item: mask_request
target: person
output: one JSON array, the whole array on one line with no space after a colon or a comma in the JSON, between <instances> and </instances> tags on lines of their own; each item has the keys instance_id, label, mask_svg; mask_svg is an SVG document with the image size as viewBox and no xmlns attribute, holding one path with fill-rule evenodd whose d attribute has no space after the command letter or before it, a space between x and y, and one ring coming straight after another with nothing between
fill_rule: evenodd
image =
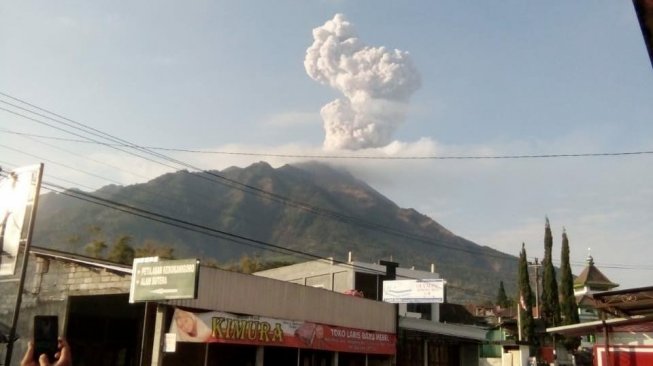
<instances>
[{"instance_id":1,"label":"person","mask_svg":"<svg viewBox=\"0 0 653 366\"><path fill-rule=\"evenodd\" d=\"M59 350L55 355L55 363L50 363L46 354L42 354L38 356L38 363L35 359L34 350L34 345L33 341L29 341L27 350L21 362L20 366L72 366L72 356L70 347L66 340L62 338L59 338L58 346Z\"/></svg>"}]
</instances>

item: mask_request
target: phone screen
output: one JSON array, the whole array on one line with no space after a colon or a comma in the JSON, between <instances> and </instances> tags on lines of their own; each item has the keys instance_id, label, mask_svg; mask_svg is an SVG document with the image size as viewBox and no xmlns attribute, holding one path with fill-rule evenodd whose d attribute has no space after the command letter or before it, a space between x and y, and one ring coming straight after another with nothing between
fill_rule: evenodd
<instances>
[{"instance_id":1,"label":"phone screen","mask_svg":"<svg viewBox=\"0 0 653 366\"><path fill-rule=\"evenodd\" d=\"M46 354L52 363L58 350L58 316L34 316L34 348L35 346L34 355L34 359L37 361L41 354Z\"/></svg>"}]
</instances>

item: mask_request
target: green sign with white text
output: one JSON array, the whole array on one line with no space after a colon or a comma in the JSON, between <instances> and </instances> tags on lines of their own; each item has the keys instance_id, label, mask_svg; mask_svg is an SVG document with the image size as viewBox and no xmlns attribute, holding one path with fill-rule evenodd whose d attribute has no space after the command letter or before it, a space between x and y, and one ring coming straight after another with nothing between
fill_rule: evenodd
<instances>
[{"instance_id":1,"label":"green sign with white text","mask_svg":"<svg viewBox=\"0 0 653 366\"><path fill-rule=\"evenodd\" d=\"M181 260L173 260L152 262L136 263L132 274L134 276L133 301L148 301L178 299L193 299L197 297L197 287L199 275L199 261L196 259L185 259Z\"/></svg>"}]
</instances>

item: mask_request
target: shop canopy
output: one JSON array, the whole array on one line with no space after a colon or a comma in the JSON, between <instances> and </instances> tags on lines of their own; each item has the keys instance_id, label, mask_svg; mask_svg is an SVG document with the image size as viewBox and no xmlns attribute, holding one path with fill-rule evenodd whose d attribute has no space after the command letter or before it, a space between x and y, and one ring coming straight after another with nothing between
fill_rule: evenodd
<instances>
[{"instance_id":1,"label":"shop canopy","mask_svg":"<svg viewBox=\"0 0 653 366\"><path fill-rule=\"evenodd\" d=\"M547 328L547 333L555 333L565 335L582 335L597 332L609 327L610 328L629 326L653 322L653 286L639 288L611 291L601 292L592 294L590 299L593 303L593 307L601 312L611 315L614 318L551 328Z\"/></svg>"}]
</instances>

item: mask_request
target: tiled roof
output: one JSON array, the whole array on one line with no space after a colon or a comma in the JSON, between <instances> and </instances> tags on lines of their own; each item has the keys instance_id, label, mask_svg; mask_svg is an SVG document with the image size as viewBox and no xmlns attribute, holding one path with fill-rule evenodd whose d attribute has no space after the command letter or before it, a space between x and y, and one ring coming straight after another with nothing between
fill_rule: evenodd
<instances>
[{"instance_id":1,"label":"tiled roof","mask_svg":"<svg viewBox=\"0 0 653 366\"><path fill-rule=\"evenodd\" d=\"M575 279L574 284L575 288L586 286L592 289L596 289L605 290L613 288L619 286L618 284L611 281L599 270L595 267L591 256L588 260L588 264L579 276Z\"/></svg>"}]
</instances>

